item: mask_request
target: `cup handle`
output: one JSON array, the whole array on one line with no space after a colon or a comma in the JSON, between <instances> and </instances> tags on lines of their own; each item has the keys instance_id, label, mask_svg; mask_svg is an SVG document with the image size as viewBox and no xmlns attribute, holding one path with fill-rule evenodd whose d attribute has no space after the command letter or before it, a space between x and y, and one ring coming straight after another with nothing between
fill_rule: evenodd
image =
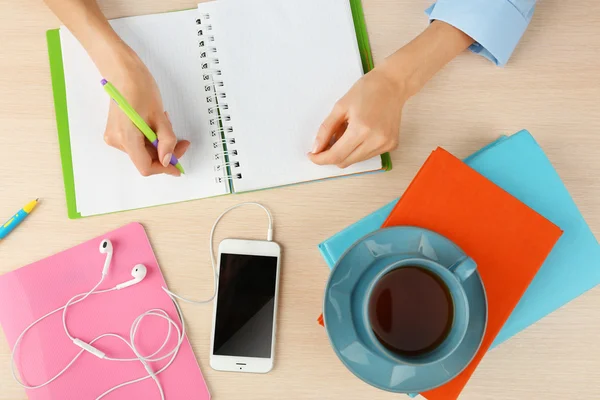
<instances>
[{"instance_id":1,"label":"cup handle","mask_svg":"<svg viewBox=\"0 0 600 400\"><path fill-rule=\"evenodd\" d=\"M477 269L477 265L475 261L471 258L467 256L464 256L454 263L449 269L460 281L464 281L468 279Z\"/></svg>"}]
</instances>

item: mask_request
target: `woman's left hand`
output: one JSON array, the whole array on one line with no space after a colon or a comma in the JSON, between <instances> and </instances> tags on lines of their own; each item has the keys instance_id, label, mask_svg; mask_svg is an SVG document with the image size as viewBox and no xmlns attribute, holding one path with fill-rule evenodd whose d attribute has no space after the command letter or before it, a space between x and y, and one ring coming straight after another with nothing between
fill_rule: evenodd
<instances>
[{"instance_id":1,"label":"woman's left hand","mask_svg":"<svg viewBox=\"0 0 600 400\"><path fill-rule=\"evenodd\" d=\"M322 124L318 132L312 151L308 156L315 164L324 165L336 165L341 168L345 168L355 163L366 160L394 149L398 146L400 125L402 110L408 96L404 88L388 75L385 63L362 77L335 105L332 111Z\"/></svg>"}]
</instances>

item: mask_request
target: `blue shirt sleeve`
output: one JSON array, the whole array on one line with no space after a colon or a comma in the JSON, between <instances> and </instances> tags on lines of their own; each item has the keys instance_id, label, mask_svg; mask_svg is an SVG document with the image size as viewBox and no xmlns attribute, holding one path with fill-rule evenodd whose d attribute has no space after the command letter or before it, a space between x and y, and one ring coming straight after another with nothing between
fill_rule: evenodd
<instances>
[{"instance_id":1,"label":"blue shirt sleeve","mask_svg":"<svg viewBox=\"0 0 600 400\"><path fill-rule=\"evenodd\" d=\"M426 11L430 19L443 21L461 30L476 41L469 49L474 52L482 55L501 66L506 64L524 33L532 17L534 11L536 0L439 0Z\"/></svg>"}]
</instances>

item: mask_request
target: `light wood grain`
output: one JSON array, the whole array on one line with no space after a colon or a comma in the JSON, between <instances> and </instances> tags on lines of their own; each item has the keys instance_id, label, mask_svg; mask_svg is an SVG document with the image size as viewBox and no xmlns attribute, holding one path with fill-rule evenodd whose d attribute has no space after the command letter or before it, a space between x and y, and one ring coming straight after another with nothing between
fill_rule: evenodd
<instances>
[{"instance_id":1,"label":"light wood grain","mask_svg":"<svg viewBox=\"0 0 600 400\"><path fill-rule=\"evenodd\" d=\"M543 0L529 29L506 69L497 68L479 56L464 53L436 77L405 107L400 148L393 154L394 170L386 174L365 176L72 221L67 220L44 32L60 24L39 0L0 0L0 120L2 124L0 160L0 215L8 217L31 198L39 196L44 200L33 216L0 245L0 274L75 245L132 221L144 223L171 289L198 297L212 288L207 240L213 219L226 207L242 201L259 201L271 207L275 215L276 239L284 249L276 368L268 375L229 374L212 371L208 364L212 307L182 306L190 326L190 340L215 399L381 399L404 398L377 390L354 378L334 355L323 329L316 324L328 271L316 248L320 241L401 194L431 150L440 145L462 158L504 133L529 128L546 151L596 235L600 232L600 77L600 1ZM600 290L596 288L487 355L461 397L466 400L507 399L591 399L600 397L600 319L596 304L600 304ZM379 61L419 33L427 25L423 10L429 3L419 0L363 0L375 59ZM109 18L195 7L192 0L102 1L102 7ZM251 209L227 217L218 232L218 240L227 237L262 238L265 232L264 215ZM0 400L26 399L25 392L12 381L8 366L10 350L3 336L0 340Z\"/></svg>"}]
</instances>

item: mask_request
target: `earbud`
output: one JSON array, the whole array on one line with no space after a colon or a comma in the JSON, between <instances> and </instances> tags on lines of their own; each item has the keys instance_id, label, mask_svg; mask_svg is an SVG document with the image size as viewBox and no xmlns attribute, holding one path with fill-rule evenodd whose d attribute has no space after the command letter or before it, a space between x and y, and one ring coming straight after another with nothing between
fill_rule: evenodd
<instances>
[{"instance_id":1,"label":"earbud","mask_svg":"<svg viewBox=\"0 0 600 400\"><path fill-rule=\"evenodd\" d=\"M127 287L132 286L140 282L145 278L147 274L147 267L141 264L137 264L133 269L131 273L131 275L134 279L128 281L117 285L116 286L115 288L119 290Z\"/></svg>"},{"instance_id":2,"label":"earbud","mask_svg":"<svg viewBox=\"0 0 600 400\"><path fill-rule=\"evenodd\" d=\"M113 247L111 241L107 239L104 239L100 244L99 250L101 254L106 254L106 257L102 273L103 276L106 276L108 273L112 258L113 252Z\"/></svg>"}]
</instances>

